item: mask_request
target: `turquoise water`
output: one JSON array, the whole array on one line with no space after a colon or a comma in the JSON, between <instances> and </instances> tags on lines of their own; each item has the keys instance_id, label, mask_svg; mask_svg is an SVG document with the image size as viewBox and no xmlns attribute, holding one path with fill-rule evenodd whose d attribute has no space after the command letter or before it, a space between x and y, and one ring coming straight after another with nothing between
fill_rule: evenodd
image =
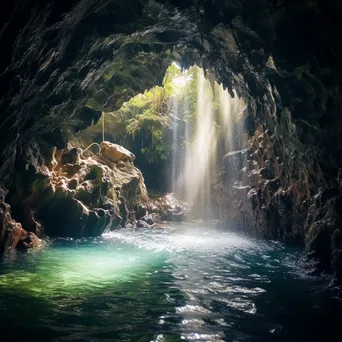
<instances>
[{"instance_id":1,"label":"turquoise water","mask_svg":"<svg viewBox=\"0 0 342 342\"><path fill-rule=\"evenodd\" d=\"M328 287L330 279L308 275L308 268L304 268L301 250L286 248L278 243L255 240L195 223L162 229L123 230L95 239L78 241L66 240L57 240L41 250L10 254L3 259L0 269L0 335L2 341L170 341L309 341L340 340L336 337L341 321L339 301L333 297Z\"/></svg>"}]
</instances>

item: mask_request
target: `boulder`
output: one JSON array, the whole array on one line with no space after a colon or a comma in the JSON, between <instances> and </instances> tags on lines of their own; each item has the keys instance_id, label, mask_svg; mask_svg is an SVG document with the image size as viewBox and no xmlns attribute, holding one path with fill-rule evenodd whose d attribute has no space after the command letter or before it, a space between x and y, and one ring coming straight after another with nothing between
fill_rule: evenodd
<instances>
[{"instance_id":1,"label":"boulder","mask_svg":"<svg viewBox=\"0 0 342 342\"><path fill-rule=\"evenodd\" d=\"M21 238L17 244L16 248L19 250L23 251L32 248L36 248L42 245L41 244L41 243L37 236L33 233L29 232L24 232L26 233L22 234Z\"/></svg>"},{"instance_id":2,"label":"boulder","mask_svg":"<svg viewBox=\"0 0 342 342\"><path fill-rule=\"evenodd\" d=\"M186 219L186 215L184 211L180 208L176 207L178 208L172 209L167 210L167 220L170 221L176 221L178 222L183 221Z\"/></svg>"},{"instance_id":3,"label":"boulder","mask_svg":"<svg viewBox=\"0 0 342 342\"><path fill-rule=\"evenodd\" d=\"M146 209L147 193L143 178L139 170L130 162L123 162L126 166L121 169L111 160L100 156L84 157L80 155L75 160L66 157L55 167L54 172L47 176L49 181L44 183L29 201L26 211L34 213L35 219L44 227L46 235L54 237L67 236L77 238L93 236L98 236L109 230L113 230L133 220L136 208ZM75 148L62 155L71 157L71 151L75 151L73 155L78 155ZM130 152L126 150L126 155L130 157Z\"/></svg>"},{"instance_id":4,"label":"boulder","mask_svg":"<svg viewBox=\"0 0 342 342\"><path fill-rule=\"evenodd\" d=\"M74 197L73 193L69 193L65 194L60 191L56 191L50 198L45 200L44 204L38 209L38 219L43 225L45 229L45 233L49 236L53 237L66 236L76 238L95 236L99 236L111 227L113 220L115 216L112 210L107 210L100 208L93 208L86 205L78 199Z\"/></svg>"},{"instance_id":5,"label":"boulder","mask_svg":"<svg viewBox=\"0 0 342 342\"><path fill-rule=\"evenodd\" d=\"M149 224L142 220L138 220L137 225L138 228L149 228Z\"/></svg>"},{"instance_id":6,"label":"boulder","mask_svg":"<svg viewBox=\"0 0 342 342\"><path fill-rule=\"evenodd\" d=\"M139 219L137 220L141 219L147 215L147 208L144 206L139 206L137 210L135 215L136 219Z\"/></svg>"},{"instance_id":7,"label":"boulder","mask_svg":"<svg viewBox=\"0 0 342 342\"><path fill-rule=\"evenodd\" d=\"M73 148L55 153L56 157L54 162L47 165L39 165L40 161L30 164L26 170L25 166L20 168L20 172L16 175L18 180L11 190L11 195L8 199L16 219L21 222L27 230L33 232L40 237L43 232L48 236L55 237L71 237L76 238L98 236L107 231L117 229L120 225L124 226L129 222L135 222L135 212L140 209L140 218L146 215L148 196L142 173L131 163L135 156L121 146L108 143L102 143L102 151L107 157L96 155L89 157L84 157L77 148ZM0 250L15 248L25 249L34 245L34 239L26 233L20 224L8 218L9 210L5 205L0 207ZM122 167L112 161L121 158ZM5 195L0 194L0 203L4 202ZM1 236L2 232L6 232L6 236ZM6 227L1 223L6 221Z\"/></svg>"},{"instance_id":8,"label":"boulder","mask_svg":"<svg viewBox=\"0 0 342 342\"><path fill-rule=\"evenodd\" d=\"M117 163L121 161L126 161L131 162L135 159L135 155L120 145L111 143L107 141L105 141L101 143L100 156L105 158L114 163Z\"/></svg>"},{"instance_id":9,"label":"boulder","mask_svg":"<svg viewBox=\"0 0 342 342\"><path fill-rule=\"evenodd\" d=\"M153 225L155 222L152 217L151 215L147 215L141 218L141 220L145 222L149 225Z\"/></svg>"}]
</instances>

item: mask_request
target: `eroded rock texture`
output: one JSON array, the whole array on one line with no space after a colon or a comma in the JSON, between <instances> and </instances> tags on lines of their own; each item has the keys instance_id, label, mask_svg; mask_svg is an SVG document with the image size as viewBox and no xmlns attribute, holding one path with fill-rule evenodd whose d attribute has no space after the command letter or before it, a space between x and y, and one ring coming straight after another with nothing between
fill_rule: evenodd
<instances>
[{"instance_id":1,"label":"eroded rock texture","mask_svg":"<svg viewBox=\"0 0 342 342\"><path fill-rule=\"evenodd\" d=\"M39 239L34 233L25 231L22 227L22 225L14 220L11 215L11 209L9 205L4 202L3 192L0 191L1 200L0 203L0 227L1 231L0 242L0 253L18 248L19 249L26 250L24 249L39 247L41 244Z\"/></svg>"},{"instance_id":2,"label":"eroded rock texture","mask_svg":"<svg viewBox=\"0 0 342 342\"><path fill-rule=\"evenodd\" d=\"M18 218L30 231L34 231L38 235L45 234L49 236L67 236L79 238L85 236L99 236L104 232L126 224L127 218L147 202L147 192L141 172L134 167L132 159L114 160L107 158L117 154L118 148L124 149L120 146L104 142L100 154L89 157L82 157L82 151L77 148L69 148L62 150L50 149L51 154L42 159L35 169L30 165L32 174L28 175L30 169L26 172L21 169L17 169L15 174L16 180L13 184L7 197L12 206L12 211ZM130 151L125 152L131 157ZM104 145L106 153L104 154Z\"/></svg>"},{"instance_id":3,"label":"eroded rock texture","mask_svg":"<svg viewBox=\"0 0 342 342\"><path fill-rule=\"evenodd\" d=\"M219 201L222 207L222 217L257 235L306 244L308 251L313 251L336 270L341 260L339 236L340 194L338 171L341 166L341 43L341 5L339 1L298 0L294 1L270 0L255 1L235 0L198 1L184 0L155 1L107 0L40 1L19 0L0 4L2 62L0 66L0 122L1 150L0 176L3 188L12 189L16 173L25 174L22 191L36 193L36 189L28 188L42 164L42 146L66 148L65 131L79 131L99 118L99 111L116 109L131 96L160 82L169 63L176 59L184 68L197 63L226 86L231 94L233 89L249 103L246 115L246 128L249 134L247 151L232 156L224 161ZM36 186L43 186L49 177L40 173L42 178ZM13 197L9 192L6 201L14 206ZM37 230L37 225L32 217L31 228ZM26 216L30 219L30 212L24 210ZM330 196L323 195L327 190Z\"/></svg>"}]
</instances>

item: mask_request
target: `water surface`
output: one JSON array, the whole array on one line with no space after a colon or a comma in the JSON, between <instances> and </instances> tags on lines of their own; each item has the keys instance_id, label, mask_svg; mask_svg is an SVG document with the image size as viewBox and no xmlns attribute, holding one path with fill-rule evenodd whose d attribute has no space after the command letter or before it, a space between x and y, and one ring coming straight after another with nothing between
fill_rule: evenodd
<instances>
[{"instance_id":1,"label":"water surface","mask_svg":"<svg viewBox=\"0 0 342 342\"><path fill-rule=\"evenodd\" d=\"M337 336L341 322L340 304L328 289L329 279L310 276L302 261L301 250L286 248L281 243L260 241L218 230L204 225L194 223L161 229L121 230L96 239L78 241L68 240L57 240L42 250L6 255L0 267L0 321L2 341L147 341L308 341L341 340Z\"/></svg>"}]
</instances>

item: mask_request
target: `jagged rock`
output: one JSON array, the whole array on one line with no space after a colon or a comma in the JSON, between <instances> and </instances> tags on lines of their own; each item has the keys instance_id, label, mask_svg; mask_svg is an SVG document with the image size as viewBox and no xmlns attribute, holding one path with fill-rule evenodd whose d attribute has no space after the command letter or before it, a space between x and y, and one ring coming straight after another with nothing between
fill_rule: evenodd
<instances>
[{"instance_id":1,"label":"jagged rock","mask_svg":"<svg viewBox=\"0 0 342 342\"><path fill-rule=\"evenodd\" d=\"M147 208L143 206L140 206L136 212L135 215L138 220L144 217L145 217L146 214L147 216L148 211L147 213Z\"/></svg>"},{"instance_id":2,"label":"jagged rock","mask_svg":"<svg viewBox=\"0 0 342 342\"><path fill-rule=\"evenodd\" d=\"M274 174L270 168L265 168L267 167L260 169L260 174L263 179L265 179L270 180L274 178Z\"/></svg>"},{"instance_id":3,"label":"jagged rock","mask_svg":"<svg viewBox=\"0 0 342 342\"><path fill-rule=\"evenodd\" d=\"M140 219L145 222L149 225L153 225L155 222L155 221L152 217L152 215L147 215L149 216L145 216Z\"/></svg>"},{"instance_id":4,"label":"jagged rock","mask_svg":"<svg viewBox=\"0 0 342 342\"><path fill-rule=\"evenodd\" d=\"M138 220L136 226L139 228L149 228L149 224L142 220Z\"/></svg>"},{"instance_id":5,"label":"jagged rock","mask_svg":"<svg viewBox=\"0 0 342 342\"><path fill-rule=\"evenodd\" d=\"M328 188L330 189L325 189L315 196L314 200L309 209L307 220L305 226L306 231L305 240L305 247L307 252L317 258L322 269L331 269L335 271L336 277L341 283L342 279L342 275L340 266L342 265L342 240L341 236L342 220L342 196L338 188Z\"/></svg>"},{"instance_id":6,"label":"jagged rock","mask_svg":"<svg viewBox=\"0 0 342 342\"><path fill-rule=\"evenodd\" d=\"M41 243L37 236L33 233L30 233L26 232L26 234L22 234L22 236L16 247L19 250L26 250L32 248L36 248L41 246Z\"/></svg>"},{"instance_id":7,"label":"jagged rock","mask_svg":"<svg viewBox=\"0 0 342 342\"><path fill-rule=\"evenodd\" d=\"M100 118L102 113L99 111L92 109L88 107L84 107L80 113L79 116L79 123L78 123L73 127L73 131L76 132L85 129L93 124L96 124Z\"/></svg>"},{"instance_id":8,"label":"jagged rock","mask_svg":"<svg viewBox=\"0 0 342 342\"><path fill-rule=\"evenodd\" d=\"M73 237L98 236L107 230L116 229L120 224L125 225L128 216L139 208L143 207L148 198L144 180L139 170L135 168L131 161L125 162L120 166L100 156L84 158L76 147L63 152L56 165L49 163L50 169L45 165L38 165L30 176L28 187L29 191L21 191L22 178L27 177L25 171L18 175L19 182L15 185L18 189L16 197L10 197L16 213L20 214L21 221L37 231L37 227L43 227L46 235L53 236L69 236Z\"/></svg>"},{"instance_id":9,"label":"jagged rock","mask_svg":"<svg viewBox=\"0 0 342 342\"><path fill-rule=\"evenodd\" d=\"M66 194L61 191L56 191L53 196L48 199L44 200L44 202L37 210L37 218L42 224L47 235L52 236L67 236L79 238L85 236L98 236L111 227L113 217L115 213L99 208L90 209L80 201L73 197L72 193Z\"/></svg>"},{"instance_id":10,"label":"jagged rock","mask_svg":"<svg viewBox=\"0 0 342 342\"><path fill-rule=\"evenodd\" d=\"M74 164L79 163L80 159L80 150L77 148L72 148L61 156L61 163L62 165L67 164Z\"/></svg>"},{"instance_id":11,"label":"jagged rock","mask_svg":"<svg viewBox=\"0 0 342 342\"><path fill-rule=\"evenodd\" d=\"M75 190L78 186L78 181L75 177L74 179L71 179L68 183L68 188L72 190Z\"/></svg>"},{"instance_id":12,"label":"jagged rock","mask_svg":"<svg viewBox=\"0 0 342 342\"><path fill-rule=\"evenodd\" d=\"M245 148L244 150L234 151L232 151L223 156L224 168L224 173L225 177L232 179L244 166L243 162L246 159L247 151Z\"/></svg>"},{"instance_id":13,"label":"jagged rock","mask_svg":"<svg viewBox=\"0 0 342 342\"><path fill-rule=\"evenodd\" d=\"M0 237L0 251L2 252L15 249L17 248L22 250L26 249L39 247L41 245L40 241L34 233L30 233L26 231L22 228L21 224L15 221L12 217L10 211L10 206L0 200L0 227L2 233Z\"/></svg>"},{"instance_id":14,"label":"jagged rock","mask_svg":"<svg viewBox=\"0 0 342 342\"><path fill-rule=\"evenodd\" d=\"M122 225L125 226L128 218L129 211L126 204L126 199L124 197L120 196L119 199L119 204L120 214L122 218Z\"/></svg>"},{"instance_id":15,"label":"jagged rock","mask_svg":"<svg viewBox=\"0 0 342 342\"><path fill-rule=\"evenodd\" d=\"M101 143L101 145L100 156L106 158L110 161L114 163L117 163L121 161L128 161L132 162L135 158L134 154L129 151L122 146L105 141Z\"/></svg>"},{"instance_id":16,"label":"jagged rock","mask_svg":"<svg viewBox=\"0 0 342 342\"><path fill-rule=\"evenodd\" d=\"M166 211L167 216L167 220L170 221L176 221L178 222L183 221L186 219L186 215L182 208L178 207L174 209L170 209Z\"/></svg>"},{"instance_id":17,"label":"jagged rock","mask_svg":"<svg viewBox=\"0 0 342 342\"><path fill-rule=\"evenodd\" d=\"M60 129L61 128L58 128L53 131L48 133L46 133L41 136L43 140L49 144L50 145L60 150L67 148L67 141Z\"/></svg>"}]
</instances>

